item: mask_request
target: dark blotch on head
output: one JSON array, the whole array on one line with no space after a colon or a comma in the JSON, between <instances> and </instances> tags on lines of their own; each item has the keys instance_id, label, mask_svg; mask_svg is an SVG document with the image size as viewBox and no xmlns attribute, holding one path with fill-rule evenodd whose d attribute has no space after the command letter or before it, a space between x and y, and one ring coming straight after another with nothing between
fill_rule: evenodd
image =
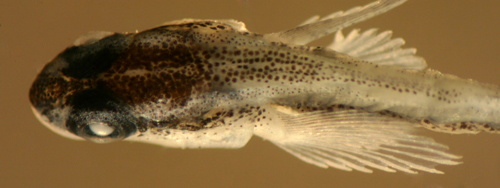
<instances>
[{"instance_id":1,"label":"dark blotch on head","mask_svg":"<svg viewBox=\"0 0 500 188\"><path fill-rule=\"evenodd\" d=\"M117 99L112 97L110 93L103 89L87 89L89 90L84 90L73 95L69 97L68 104L73 107L73 110L83 110L92 111L107 110L116 111L117 109L116 105L121 102Z\"/></svg>"},{"instance_id":2,"label":"dark blotch on head","mask_svg":"<svg viewBox=\"0 0 500 188\"><path fill-rule=\"evenodd\" d=\"M58 56L68 63L68 66L62 69L62 73L67 76L79 79L88 78L94 78L100 73L104 72L111 68L112 64L117 60L129 44L128 35L120 34L114 34L93 43L70 47L64 51Z\"/></svg>"}]
</instances>

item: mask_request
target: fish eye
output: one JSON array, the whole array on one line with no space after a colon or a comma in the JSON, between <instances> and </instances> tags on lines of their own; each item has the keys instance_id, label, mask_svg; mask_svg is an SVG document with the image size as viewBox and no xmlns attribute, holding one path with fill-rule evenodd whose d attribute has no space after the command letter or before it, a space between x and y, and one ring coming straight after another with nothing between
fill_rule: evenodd
<instances>
[{"instance_id":1,"label":"fish eye","mask_svg":"<svg viewBox=\"0 0 500 188\"><path fill-rule=\"evenodd\" d=\"M125 117L121 115L110 112L91 112L87 113L81 112L66 122L69 130L78 136L90 141L97 143L109 143L115 141L121 140L127 137L136 131L136 125L131 122Z\"/></svg>"},{"instance_id":2,"label":"fish eye","mask_svg":"<svg viewBox=\"0 0 500 188\"><path fill-rule=\"evenodd\" d=\"M85 138L87 140L97 143L109 143L115 141L125 139L128 134L127 132L119 127L117 127L109 126L108 123L103 122L100 122L96 123L92 123L79 126L80 128L76 130L76 134L81 137Z\"/></svg>"},{"instance_id":3,"label":"fish eye","mask_svg":"<svg viewBox=\"0 0 500 188\"><path fill-rule=\"evenodd\" d=\"M119 105L119 101L101 90L87 90L76 94L70 101L73 109L70 113L66 122L66 128L74 134L87 140L97 143L107 143L124 139L133 134L137 131L138 120L128 113L127 109L124 109L123 105Z\"/></svg>"}]
</instances>

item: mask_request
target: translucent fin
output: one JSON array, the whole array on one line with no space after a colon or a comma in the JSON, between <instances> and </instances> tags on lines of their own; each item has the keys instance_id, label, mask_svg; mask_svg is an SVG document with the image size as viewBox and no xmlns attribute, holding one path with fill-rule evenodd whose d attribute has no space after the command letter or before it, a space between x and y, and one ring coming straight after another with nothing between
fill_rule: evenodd
<instances>
[{"instance_id":1,"label":"translucent fin","mask_svg":"<svg viewBox=\"0 0 500 188\"><path fill-rule=\"evenodd\" d=\"M160 26L169 25L177 25L189 23L200 22L206 22L204 21L213 22L219 22L227 25L230 26L237 31L243 32L247 32L248 31L244 23L236 20L230 19L217 20L203 19L196 19L186 18L186 19L170 21L162 23Z\"/></svg>"},{"instance_id":2,"label":"translucent fin","mask_svg":"<svg viewBox=\"0 0 500 188\"><path fill-rule=\"evenodd\" d=\"M360 34L359 29L355 29L346 36L343 35L341 30L337 31L333 43L328 46L330 48L338 52L344 53L349 55L355 57L376 63L383 65L389 65L398 66L402 68L409 69L422 70L428 66L423 58L415 55L416 53L416 48L410 48L404 49L400 47L406 42L401 38L391 39L392 31L385 31L377 34L377 29L370 29Z\"/></svg>"},{"instance_id":3,"label":"translucent fin","mask_svg":"<svg viewBox=\"0 0 500 188\"><path fill-rule=\"evenodd\" d=\"M319 20L320 16L318 15L314 15L316 16L313 16L300 24L298 26L306 25L312 23L313 23Z\"/></svg>"},{"instance_id":4,"label":"translucent fin","mask_svg":"<svg viewBox=\"0 0 500 188\"><path fill-rule=\"evenodd\" d=\"M430 138L419 136L412 134L417 127L416 125L404 120L356 109L349 108L329 110L319 110L308 112L293 111L288 107L281 107L277 106L271 117L273 121L268 123L272 126L272 134L264 135L255 134L271 142L305 162L324 168L331 167L349 171L353 169L368 173L373 171L367 167L374 168L388 172L400 171L415 174L417 170L440 174L444 173L433 168L438 164L453 165L461 164L455 160L462 158L446 152L447 146L437 143Z\"/></svg>"},{"instance_id":5,"label":"translucent fin","mask_svg":"<svg viewBox=\"0 0 500 188\"><path fill-rule=\"evenodd\" d=\"M115 32L103 31L91 31L86 34L81 36L75 40L73 44L74 46L78 46L86 44L90 44L100 40L101 39L111 35L115 34Z\"/></svg>"},{"instance_id":6,"label":"translucent fin","mask_svg":"<svg viewBox=\"0 0 500 188\"><path fill-rule=\"evenodd\" d=\"M407 0L379 0L381 1L376 1L362 7L355 7L345 12L340 11L329 15L322 19L315 17L308 19L305 24L289 30L268 34L264 35L264 38L270 41L287 43L288 44L292 44L303 45L329 34L351 25L365 20L385 12L405 2Z\"/></svg>"}]
</instances>

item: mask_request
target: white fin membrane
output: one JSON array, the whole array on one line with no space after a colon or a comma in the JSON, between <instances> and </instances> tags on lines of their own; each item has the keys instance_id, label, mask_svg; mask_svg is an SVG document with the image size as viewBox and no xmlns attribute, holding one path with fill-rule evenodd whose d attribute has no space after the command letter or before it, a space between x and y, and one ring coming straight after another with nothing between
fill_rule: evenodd
<instances>
[{"instance_id":1,"label":"white fin membrane","mask_svg":"<svg viewBox=\"0 0 500 188\"><path fill-rule=\"evenodd\" d=\"M388 172L393 172L397 170L409 173L416 174L416 170L439 174L444 173L433 168L436 164L453 165L461 164L455 160L462 158L446 152L447 146L437 143L433 139L412 134L417 126L404 120L381 115L376 113L367 112L355 109L335 111L319 111L294 114L289 114L277 111L275 115L281 119L284 136L260 136L302 160L323 168L331 167L349 171L353 169L368 173L373 171L367 167L379 169Z\"/></svg>"},{"instance_id":2,"label":"white fin membrane","mask_svg":"<svg viewBox=\"0 0 500 188\"><path fill-rule=\"evenodd\" d=\"M419 56L416 56L416 48L410 48L404 49L400 47L406 43L402 38L391 39L392 31L384 31L377 35L377 29L370 29L360 34L359 29L355 29L346 36L343 35L341 30L337 31L333 43L327 47L341 53L342 53L365 60L382 65L388 65L397 66L406 69L424 70L427 66L425 59Z\"/></svg>"},{"instance_id":3,"label":"white fin membrane","mask_svg":"<svg viewBox=\"0 0 500 188\"><path fill-rule=\"evenodd\" d=\"M100 40L101 39L111 35L115 34L115 32L103 31L91 31L86 34L81 36L75 40L73 44L74 46L78 46L82 45L91 44Z\"/></svg>"}]
</instances>

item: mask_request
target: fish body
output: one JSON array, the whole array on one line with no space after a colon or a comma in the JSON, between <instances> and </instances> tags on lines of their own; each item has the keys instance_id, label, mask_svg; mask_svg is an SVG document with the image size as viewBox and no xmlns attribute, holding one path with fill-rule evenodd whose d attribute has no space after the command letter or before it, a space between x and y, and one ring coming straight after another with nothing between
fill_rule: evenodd
<instances>
[{"instance_id":1,"label":"fish body","mask_svg":"<svg viewBox=\"0 0 500 188\"><path fill-rule=\"evenodd\" d=\"M137 141L178 148L239 148L244 146L253 135L260 136L306 162L322 167L371 172L367 166L390 172L398 170L414 174L418 170L441 174L433 167L438 164L455 165L460 157L447 153L447 147L414 133L420 127L447 133L477 133L481 131L497 133L500 128L500 91L498 87L439 73L426 67L424 59L415 55L415 49L402 49L403 39L390 39L390 31L377 34L375 29L360 34L356 29L346 37L339 30L352 24L372 17L402 4L405 0L386 0L376 2L344 12L338 12L321 19L314 17L294 29L268 34L259 34L248 31L243 23L233 20L200 20L188 19L170 22L152 29L135 33L96 32L81 38L46 65L35 80L30 91L30 99L35 115L50 129L66 137L104 143L119 140ZM333 32L337 32L334 43L327 47L305 46L308 42Z\"/></svg>"}]
</instances>

